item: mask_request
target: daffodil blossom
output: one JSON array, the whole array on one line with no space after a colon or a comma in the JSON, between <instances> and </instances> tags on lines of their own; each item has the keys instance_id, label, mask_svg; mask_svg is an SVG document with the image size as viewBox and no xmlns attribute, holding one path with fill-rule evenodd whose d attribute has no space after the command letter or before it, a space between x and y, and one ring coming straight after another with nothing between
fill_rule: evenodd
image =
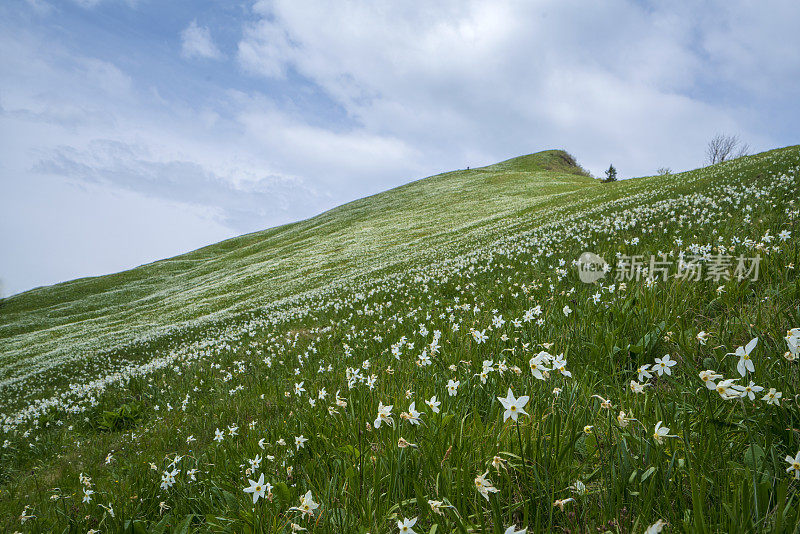
<instances>
[{"instance_id":1,"label":"daffodil blossom","mask_svg":"<svg viewBox=\"0 0 800 534\"><path fill-rule=\"evenodd\" d=\"M162 475L162 482L160 487L163 489L167 489L171 487L175 484L176 480L176 475L180 472L177 468L170 471L165 471Z\"/></svg>"},{"instance_id":2,"label":"daffodil blossom","mask_svg":"<svg viewBox=\"0 0 800 534\"><path fill-rule=\"evenodd\" d=\"M777 391L775 388L770 388L769 392L762 397L762 400L766 401L769 404L776 405L780 405L780 398L782 397L782 393Z\"/></svg>"},{"instance_id":3,"label":"daffodil blossom","mask_svg":"<svg viewBox=\"0 0 800 534\"><path fill-rule=\"evenodd\" d=\"M506 460L498 456L494 456L492 462L492 466L499 471L501 467L505 468L507 469L505 465L506 464Z\"/></svg>"},{"instance_id":4,"label":"daffodil blossom","mask_svg":"<svg viewBox=\"0 0 800 534\"><path fill-rule=\"evenodd\" d=\"M657 534L661 532L666 525L664 521L659 519L656 523L652 524L646 530L645 528L644 534Z\"/></svg>"},{"instance_id":5,"label":"daffodil blossom","mask_svg":"<svg viewBox=\"0 0 800 534\"><path fill-rule=\"evenodd\" d=\"M575 494L580 496L588 494L588 490L584 483L580 480L576 480L570 487Z\"/></svg>"},{"instance_id":6,"label":"daffodil blossom","mask_svg":"<svg viewBox=\"0 0 800 534\"><path fill-rule=\"evenodd\" d=\"M381 401L379 403L378 414L374 422L374 426L376 429L380 427L383 422L384 422L392 426L394 425L394 421L391 415L391 411L394 405L390 405L384 406Z\"/></svg>"},{"instance_id":7,"label":"daffodil blossom","mask_svg":"<svg viewBox=\"0 0 800 534\"><path fill-rule=\"evenodd\" d=\"M471 333L475 342L479 345L485 342L488 338L485 334L485 330L482 331L472 330Z\"/></svg>"},{"instance_id":8,"label":"daffodil blossom","mask_svg":"<svg viewBox=\"0 0 800 534\"><path fill-rule=\"evenodd\" d=\"M417 523L417 517L411 519L403 518L402 520L398 520L397 525L400 533L407 534L416 534L412 527Z\"/></svg>"},{"instance_id":9,"label":"daffodil blossom","mask_svg":"<svg viewBox=\"0 0 800 534\"><path fill-rule=\"evenodd\" d=\"M668 427L662 426L662 421L660 421L656 424L653 436L654 439L657 443L662 444L665 438L678 437L675 435L670 435L669 433L670 429Z\"/></svg>"},{"instance_id":10,"label":"daffodil blossom","mask_svg":"<svg viewBox=\"0 0 800 534\"><path fill-rule=\"evenodd\" d=\"M270 483L265 483L264 479L264 475L262 472L259 477L258 481L248 479L250 486L242 490L246 493L251 493L253 498L253 505L257 502L259 498L263 497L267 494L271 492L272 487Z\"/></svg>"},{"instance_id":11,"label":"daffodil blossom","mask_svg":"<svg viewBox=\"0 0 800 534\"><path fill-rule=\"evenodd\" d=\"M592 398L597 398L600 402L600 407L606 409L612 409L613 406L610 400L611 399L604 399L602 396L594 394L596 395L592 395Z\"/></svg>"},{"instance_id":12,"label":"daffodil blossom","mask_svg":"<svg viewBox=\"0 0 800 534\"><path fill-rule=\"evenodd\" d=\"M255 470L259 468L262 460L261 456L258 453L253 459L247 460L250 464L252 470Z\"/></svg>"},{"instance_id":13,"label":"daffodil blossom","mask_svg":"<svg viewBox=\"0 0 800 534\"><path fill-rule=\"evenodd\" d=\"M711 335L704 331L700 331L697 335L696 337L699 342L701 345L705 345L710 337L710 336Z\"/></svg>"},{"instance_id":14,"label":"daffodil blossom","mask_svg":"<svg viewBox=\"0 0 800 534\"><path fill-rule=\"evenodd\" d=\"M754 365L750 356L757 344L759 338L754 338L744 346L737 347L735 353L729 353L734 354L740 358L737 364L737 370L743 378L748 372L754 373L755 371Z\"/></svg>"},{"instance_id":15,"label":"daffodil blossom","mask_svg":"<svg viewBox=\"0 0 800 534\"><path fill-rule=\"evenodd\" d=\"M477 476L475 479L475 484L476 488L483 497L489 502L489 493L496 493L500 491L493 486L492 482L487 477L488 471L482 475Z\"/></svg>"},{"instance_id":16,"label":"daffodil blossom","mask_svg":"<svg viewBox=\"0 0 800 534\"><path fill-rule=\"evenodd\" d=\"M401 413L401 419L408 421L411 425L419 425L421 420L420 417L422 414L415 409L415 402L412 402L409 407L409 411Z\"/></svg>"},{"instance_id":17,"label":"daffodil blossom","mask_svg":"<svg viewBox=\"0 0 800 534\"><path fill-rule=\"evenodd\" d=\"M312 497L312 493L309 489L301 498L300 506L290 508L290 510L296 510L300 511L304 515L314 516L314 511L319 507L319 504L315 503Z\"/></svg>"},{"instance_id":18,"label":"daffodil blossom","mask_svg":"<svg viewBox=\"0 0 800 534\"><path fill-rule=\"evenodd\" d=\"M626 428L629 424L631 421L635 421L636 420L632 418L627 415L625 411L620 411L617 417L617 421L620 427L622 428Z\"/></svg>"},{"instance_id":19,"label":"daffodil blossom","mask_svg":"<svg viewBox=\"0 0 800 534\"><path fill-rule=\"evenodd\" d=\"M716 385L715 380L722 378L722 375L715 372L711 370L704 370L699 373L700 378L704 383L708 390L716 390Z\"/></svg>"},{"instance_id":20,"label":"daffodil blossom","mask_svg":"<svg viewBox=\"0 0 800 534\"><path fill-rule=\"evenodd\" d=\"M755 384L752 380L747 386L735 385L734 388L740 393L741 397L747 397L751 400L755 400L756 394L761 392L764 388Z\"/></svg>"},{"instance_id":21,"label":"daffodil blossom","mask_svg":"<svg viewBox=\"0 0 800 534\"><path fill-rule=\"evenodd\" d=\"M630 388L633 393L644 393L644 389L646 385L647 384L642 384L631 379L630 384Z\"/></svg>"},{"instance_id":22,"label":"daffodil blossom","mask_svg":"<svg viewBox=\"0 0 800 534\"><path fill-rule=\"evenodd\" d=\"M429 400L425 401L425 402L431 410L435 413L439 413L440 411L439 407L441 404L441 402L437 401L437 398L434 394Z\"/></svg>"},{"instance_id":23,"label":"daffodil blossom","mask_svg":"<svg viewBox=\"0 0 800 534\"><path fill-rule=\"evenodd\" d=\"M510 418L517 422L519 414L527 415L527 413L524 409L530 398L529 396L522 396L516 399L509 387L506 398L498 397L498 399L505 409L504 414L504 421Z\"/></svg>"},{"instance_id":24,"label":"daffodil blossom","mask_svg":"<svg viewBox=\"0 0 800 534\"><path fill-rule=\"evenodd\" d=\"M559 355L554 359L552 363L553 369L559 371L563 376L568 377L573 377L570 371L566 369L567 362L563 357L563 355Z\"/></svg>"},{"instance_id":25,"label":"daffodil blossom","mask_svg":"<svg viewBox=\"0 0 800 534\"><path fill-rule=\"evenodd\" d=\"M401 436L398 440L398 447L401 448L413 447L417 447L418 446L408 441L402 437Z\"/></svg>"},{"instance_id":26,"label":"daffodil blossom","mask_svg":"<svg viewBox=\"0 0 800 534\"><path fill-rule=\"evenodd\" d=\"M735 389L734 379L726 379L717 383L715 388L716 390L722 398L728 400L737 398L742 395Z\"/></svg>"},{"instance_id":27,"label":"daffodil blossom","mask_svg":"<svg viewBox=\"0 0 800 534\"><path fill-rule=\"evenodd\" d=\"M789 351L791 355L796 358L800 356L800 328L793 328L787 332L785 339L787 343Z\"/></svg>"},{"instance_id":28,"label":"daffodil blossom","mask_svg":"<svg viewBox=\"0 0 800 534\"><path fill-rule=\"evenodd\" d=\"M456 395L457 393L458 388L460 384L460 381L455 381L451 379L450 379L447 385L448 392L451 397Z\"/></svg>"},{"instance_id":29,"label":"daffodil blossom","mask_svg":"<svg viewBox=\"0 0 800 534\"><path fill-rule=\"evenodd\" d=\"M650 379L653 375L649 372L650 364L643 364L637 369L638 381L643 382Z\"/></svg>"},{"instance_id":30,"label":"daffodil blossom","mask_svg":"<svg viewBox=\"0 0 800 534\"><path fill-rule=\"evenodd\" d=\"M788 455L786 456L785 461L789 463L789 466L786 470L787 473L792 474L796 480L800 480L800 452L799 450L794 458Z\"/></svg>"},{"instance_id":31,"label":"daffodil blossom","mask_svg":"<svg viewBox=\"0 0 800 534\"><path fill-rule=\"evenodd\" d=\"M668 354L661 358L656 358L653 367L659 376L663 374L670 375L672 374L671 368L678 363L671 359L669 354Z\"/></svg>"},{"instance_id":32,"label":"daffodil blossom","mask_svg":"<svg viewBox=\"0 0 800 534\"><path fill-rule=\"evenodd\" d=\"M529 360L529 366L534 377L540 380L545 380L547 373L549 370L545 364L546 358L541 354L536 355Z\"/></svg>"},{"instance_id":33,"label":"daffodil blossom","mask_svg":"<svg viewBox=\"0 0 800 534\"><path fill-rule=\"evenodd\" d=\"M429 498L428 502L429 506L430 506L432 511L440 515L444 515L443 505L443 501L431 500Z\"/></svg>"}]
</instances>

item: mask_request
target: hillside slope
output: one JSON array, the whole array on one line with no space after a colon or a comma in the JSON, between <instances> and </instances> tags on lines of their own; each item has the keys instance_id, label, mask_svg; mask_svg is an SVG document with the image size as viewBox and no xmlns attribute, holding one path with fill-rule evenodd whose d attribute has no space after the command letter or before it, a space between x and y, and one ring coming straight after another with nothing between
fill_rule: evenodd
<instances>
[{"instance_id":1,"label":"hillside slope","mask_svg":"<svg viewBox=\"0 0 800 534\"><path fill-rule=\"evenodd\" d=\"M795 145L671 176L647 177L600 185L585 176L560 152L538 153L480 169L443 174L343 206L310 220L229 241L128 272L44 288L10 299L5 309L0 419L0 532L113 532L340 533L396 532L409 525L417 532L501 533L526 528L531 532L644 532L648 525L686 532L795 532L800 524L800 414L797 364L800 360L800 248L796 239L800 185L800 147ZM592 284L580 279L576 260L588 250L607 260L605 276Z\"/></svg>"},{"instance_id":2,"label":"hillside slope","mask_svg":"<svg viewBox=\"0 0 800 534\"><path fill-rule=\"evenodd\" d=\"M510 216L597 185L596 181L586 176L563 151L546 151L467 171L456 171L434 176L340 206L311 219L235 238L185 254L116 274L82 279L36 289L5 299L0 307L0 388L33 374L58 375L58 369L101 351L199 322L225 318L318 286L449 254L460 250L464 244L492 239Z\"/></svg>"}]
</instances>

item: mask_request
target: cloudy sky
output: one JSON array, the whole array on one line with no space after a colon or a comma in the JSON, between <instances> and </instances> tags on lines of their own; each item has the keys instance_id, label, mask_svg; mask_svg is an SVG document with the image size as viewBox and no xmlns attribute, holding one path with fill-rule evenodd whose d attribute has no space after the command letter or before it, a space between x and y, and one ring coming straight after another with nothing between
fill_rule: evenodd
<instances>
[{"instance_id":1,"label":"cloudy sky","mask_svg":"<svg viewBox=\"0 0 800 534\"><path fill-rule=\"evenodd\" d=\"M489 0L417 1L197 0L5 0L0 7L0 274L5 295L76 277L113 272L186 251L226 238L312 216L335 205L445 170L483 165L548 148L565 148L597 176L612 161L623 177L653 174L658 167L686 170L703 164L705 142L718 131L740 135L756 151L798 143L800 128L800 4L794 0L762 2L731 0L652 2L639 1Z\"/></svg>"}]
</instances>

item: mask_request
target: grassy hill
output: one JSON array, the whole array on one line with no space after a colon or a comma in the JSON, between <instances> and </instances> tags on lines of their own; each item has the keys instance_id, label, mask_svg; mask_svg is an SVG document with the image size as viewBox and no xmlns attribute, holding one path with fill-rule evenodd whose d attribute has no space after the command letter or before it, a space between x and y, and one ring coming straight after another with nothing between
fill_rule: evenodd
<instances>
[{"instance_id":1,"label":"grassy hill","mask_svg":"<svg viewBox=\"0 0 800 534\"><path fill-rule=\"evenodd\" d=\"M193 252L112 275L80 279L29 291L4 300L0 309L0 339L4 340L0 361L0 389L24 379L42 376L49 381L60 376L64 367L83 366L98 353L152 336L227 318L321 286L442 257L497 236L510 216L545 207L596 184L563 151L548 151L517 158L484 168L452 172L420 180L378 195L354 201L307 220L231 239Z\"/></svg>"},{"instance_id":2,"label":"grassy hill","mask_svg":"<svg viewBox=\"0 0 800 534\"><path fill-rule=\"evenodd\" d=\"M540 152L481 168L441 174L350 203L301 222L243 236L125 272L39 288L4 300L0 309L0 518L0 530L44 530L289 532L293 522L315 532L396 532L397 519L418 517L417 532L502 532L511 524L541 529L639 531L660 519L686 531L792 530L798 521L794 483L783 457L798 453L797 373L787 330L800 326L796 231L800 147L788 147L685 173L598 184L563 151ZM589 249L610 263L612 271L598 284L580 283L573 262ZM731 379L730 392L751 382L765 389L750 398L706 388L699 373L707 368ZM504 418L503 396L530 396L518 424ZM678 261L690 258L713 275L692 280L675 277ZM753 370L738 371L739 357L727 355L757 337ZM736 278L737 259L759 255L759 279ZM254 502L246 489L263 472L272 498ZM320 506L312 518L295 509L308 490ZM627 279L620 262L641 255L644 269ZM673 268L663 280L649 256ZM659 363L666 354L676 363L667 374ZM725 256L728 276L712 273ZM379 427L379 405L392 407ZM771 388L783 395L776 403L765 397ZM663 438L654 427L670 427Z\"/></svg>"}]
</instances>

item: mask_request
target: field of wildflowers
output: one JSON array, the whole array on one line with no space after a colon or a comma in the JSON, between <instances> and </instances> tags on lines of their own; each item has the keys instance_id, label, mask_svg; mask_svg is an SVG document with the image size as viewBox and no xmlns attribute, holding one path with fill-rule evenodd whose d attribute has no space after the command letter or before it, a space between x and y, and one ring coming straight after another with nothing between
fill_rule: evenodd
<instances>
[{"instance_id":1,"label":"field of wildflowers","mask_svg":"<svg viewBox=\"0 0 800 534\"><path fill-rule=\"evenodd\" d=\"M800 524L800 410L797 402L800 349L800 283L796 275L800 147L788 147L685 173L598 185L555 151L434 177L342 207L311 220L234 240L126 273L54 286L9 299L0 310L0 529L4 532L470 533L577 532L795 532ZM605 275L593 284L580 281L577 260L587 250L606 260Z\"/></svg>"}]
</instances>

